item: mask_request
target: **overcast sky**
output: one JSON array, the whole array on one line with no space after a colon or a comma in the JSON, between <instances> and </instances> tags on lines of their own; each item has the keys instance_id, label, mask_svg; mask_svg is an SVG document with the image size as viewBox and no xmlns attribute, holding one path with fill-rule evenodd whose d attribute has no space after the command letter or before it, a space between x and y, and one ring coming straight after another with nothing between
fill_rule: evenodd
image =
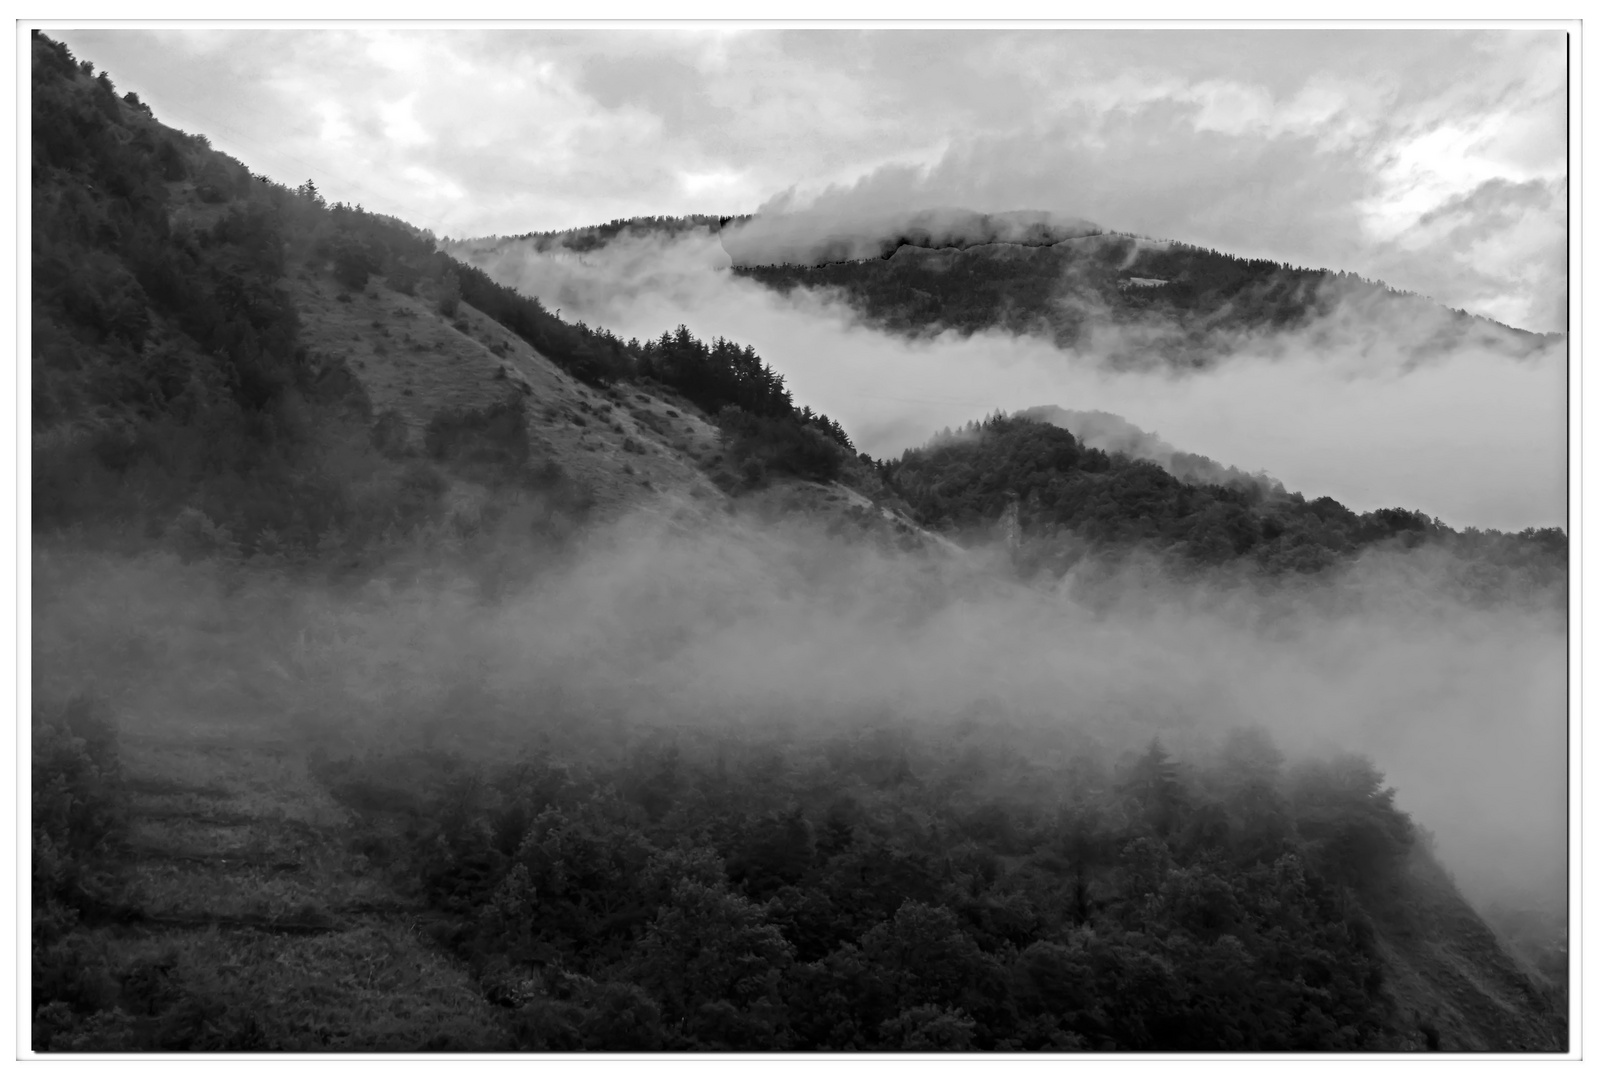
<instances>
[{"instance_id":1,"label":"overcast sky","mask_svg":"<svg viewBox=\"0 0 1605 1080\"><path fill-rule=\"evenodd\" d=\"M1530 330L1563 330L1566 292L1566 43L1561 31L713 31L377 30L369 31L74 30L53 32L175 126L202 133L258 171L290 184L312 177L331 199L357 202L451 236L521 233L644 214L737 213L814 201L1064 212L1115 229L1208 245L1239 254L1358 272Z\"/></svg>"}]
</instances>

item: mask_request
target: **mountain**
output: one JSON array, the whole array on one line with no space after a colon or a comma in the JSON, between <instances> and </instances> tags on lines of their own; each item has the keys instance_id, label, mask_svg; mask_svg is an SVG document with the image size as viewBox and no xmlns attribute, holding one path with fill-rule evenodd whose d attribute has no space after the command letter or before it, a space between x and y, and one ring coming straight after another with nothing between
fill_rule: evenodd
<instances>
[{"instance_id":1,"label":"mountain","mask_svg":"<svg viewBox=\"0 0 1605 1080\"><path fill-rule=\"evenodd\" d=\"M360 550L391 524L441 523L453 499L488 505L492 486L511 481L525 500L633 508L644 490L713 498L710 477L756 476L771 468L829 480L854 461L838 424L793 404L782 380L747 349L669 334L644 346L556 318L540 304L435 251L434 238L393 219L325 201L310 184L288 189L211 150L203 137L177 133L36 38L34 173L35 526L84 528L111 521L159 534L185 510L225 532L242 552ZM727 404L741 436L722 448L713 420ZM485 423L492 434L461 433Z\"/></svg>"},{"instance_id":2,"label":"mountain","mask_svg":"<svg viewBox=\"0 0 1605 1080\"><path fill-rule=\"evenodd\" d=\"M1565 947L1517 959L1466 903L1372 764L1343 753L1286 759L1262 731L1128 747L994 701L940 712L900 685L907 709L825 704L875 673L862 656L830 652L831 635L867 621L860 654L914 632L932 598L1036 597L1031 577L1069 538L1105 554L1143 550L1311 580L1367 545L1439 544L1524 586L1564 571L1564 537L1457 533L1405 511L1364 514L1252 484L1200 485L1030 418L996 418L892 462L871 462L748 347L675 328L644 344L571 322L440 251L425 231L273 181L176 129L37 31L32 38L32 390L31 1042L36 1051L1223 1050L1556 1050L1565 1047ZM967 555L1012 509L1021 540L1008 573Z\"/></svg>"},{"instance_id":3,"label":"mountain","mask_svg":"<svg viewBox=\"0 0 1605 1080\"><path fill-rule=\"evenodd\" d=\"M976 542L1010 532L1020 568L1058 578L1098 552L1119 558L1134 550L1149 550L1183 567L1242 566L1273 575L1318 575L1369 550L1430 548L1447 554L1463 588L1490 601L1521 595L1552 604L1566 581L1567 540L1559 529L1527 530L1517 534L1448 527L1418 511L1395 508L1357 514L1328 497L1311 498L1239 472L1235 477L1210 460L1169 452L1169 470L1152 459L1159 442L1103 413L1090 419L1050 407L1007 418L1000 414L947 434L880 467L884 481L910 508L914 519L935 530ZM1071 425L1096 428L1096 438L1125 448L1106 452L1066 430ZM1182 469L1205 475L1191 481L1175 475Z\"/></svg>"},{"instance_id":4,"label":"mountain","mask_svg":"<svg viewBox=\"0 0 1605 1080\"><path fill-rule=\"evenodd\" d=\"M1444 350L1474 344L1521 358L1545 346L1547 337L1513 329L1349 273L1302 268L1262 259L1248 259L1183 243L1098 231L1041 244L1003 241L966 246L940 243L901 243L885 257L855 257L825 264L777 259L737 261L735 272L783 293L799 288L828 290L841 297L871 325L912 338L951 331L966 335L992 330L1045 335L1064 348L1096 352L1112 365L1124 368L1168 367L1183 370L1208 368L1255 338L1304 330L1316 335L1340 333L1357 321L1393 341L1409 358L1422 359Z\"/></svg>"},{"instance_id":5,"label":"mountain","mask_svg":"<svg viewBox=\"0 0 1605 1080\"><path fill-rule=\"evenodd\" d=\"M815 265L859 259L888 259L906 247L961 250L986 245L1051 246L1072 238L1098 235L1104 231L1092 223L1039 211L984 213L957 208L937 208L901 215L889 221L880 216L858 221L827 220L805 213L772 213L728 216L710 215L660 216L614 219L607 224L525 234L510 239L532 241L536 251L565 250L583 254L622 237L670 239L687 233L702 232L717 235L735 267L790 263ZM503 238L481 238L466 243L493 241Z\"/></svg>"},{"instance_id":6,"label":"mountain","mask_svg":"<svg viewBox=\"0 0 1605 1080\"><path fill-rule=\"evenodd\" d=\"M515 241L532 242L536 251L584 254L619 238L670 240L691 233L716 234L731 260L732 272L784 294L798 288L821 290L844 300L868 325L909 338L997 331L1045 336L1064 349L1090 353L1118 369L1206 370L1245 348L1287 351L1343 340L1359 341L1365 351L1384 346L1406 367L1461 349L1482 348L1518 360L1532 356L1560 337L1515 329L1349 273L1241 257L1185 243L1109 231L1089 222L1033 211L992 214L944 208L834 219L823 213L768 213L731 217L700 216L618 219L604 225L458 243L454 249L469 257Z\"/></svg>"}]
</instances>

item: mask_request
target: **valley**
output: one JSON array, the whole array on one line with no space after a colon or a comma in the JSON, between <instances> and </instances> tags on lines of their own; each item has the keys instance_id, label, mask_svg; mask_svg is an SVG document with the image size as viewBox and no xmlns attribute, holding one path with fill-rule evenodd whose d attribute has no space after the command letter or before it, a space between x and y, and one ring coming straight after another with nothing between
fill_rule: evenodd
<instances>
[{"instance_id":1,"label":"valley","mask_svg":"<svg viewBox=\"0 0 1605 1080\"><path fill-rule=\"evenodd\" d=\"M1564 530L1452 528L1423 508L1357 508L1176 447L1087 403L983 416L893 456L871 456L751 346L669 325L645 341L564 318L497 266L400 220L284 185L168 125L57 41L33 35L31 1046L36 1053L416 1052L1559 1053L1568 1047L1564 668L1570 547ZM1040 322L1070 244L1159 286L1090 288L1117 321L1160 306L1169 336L1133 362L1170 364L1222 326L1189 307L1208 271L1244 276L1233 332L1313 318L1307 274L1193 250L1134 255L1117 236L1031 234L1011 248L989 233L961 251L909 250L859 262L741 267L772 292L824 281L897 336ZM1521 351L1530 337L1465 316L1446 325ZM975 283L963 296L907 291L898 275ZM585 229L576 250L602 250L630 226Z\"/></svg>"}]
</instances>

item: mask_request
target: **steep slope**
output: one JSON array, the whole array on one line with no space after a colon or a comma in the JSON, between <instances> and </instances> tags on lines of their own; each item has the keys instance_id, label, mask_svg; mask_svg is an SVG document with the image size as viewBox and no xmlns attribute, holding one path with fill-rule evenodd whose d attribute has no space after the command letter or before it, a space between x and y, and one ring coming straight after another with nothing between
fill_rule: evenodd
<instances>
[{"instance_id":1,"label":"steep slope","mask_svg":"<svg viewBox=\"0 0 1605 1080\"><path fill-rule=\"evenodd\" d=\"M435 251L433 239L402 223L343 205L328 206L310 184L291 192L154 119L144 107L36 37L34 411L37 521L56 528L135 518L145 532L159 536L184 514L247 553L370 544L387 526L445 522L465 493L484 504L497 484L561 490L572 508L610 518L637 508L694 514L768 478L796 473L787 456L811 461L800 481L833 479L846 437L824 417L794 409L779 379L746 350L707 347L683 334L656 352L571 323ZM481 427L511 400L524 420L501 451L482 445L468 456L502 454L510 468L488 474L430 439L431 425ZM741 403L747 376L767 380L769 412L749 414ZM731 448L722 429L745 425Z\"/></svg>"},{"instance_id":2,"label":"steep slope","mask_svg":"<svg viewBox=\"0 0 1605 1080\"><path fill-rule=\"evenodd\" d=\"M1389 989L1400 1015L1415 1019L1434 1050L1477 1053L1519 1048L1531 1051L1562 1051L1566 1047L1564 960L1559 967L1560 986L1518 965L1482 918L1467 904L1441 866L1419 843L1408 858L1401 895L1372 904L1381 954L1389 974Z\"/></svg>"},{"instance_id":3,"label":"steep slope","mask_svg":"<svg viewBox=\"0 0 1605 1080\"><path fill-rule=\"evenodd\" d=\"M654 493L679 501L713 499L717 494L697 462L718 457L719 432L701 413L673 395L636 386L595 388L562 370L525 341L465 302L450 316L442 315L430 288L411 296L378 281L356 294L342 294L338 282L306 274L297 278L291 291L301 316L303 338L311 347L350 366L378 415L394 414L403 420L407 448L424 453L428 424L443 410L484 410L515 396L526 415L533 452L557 465L586 491L598 510L610 515L659 503Z\"/></svg>"}]
</instances>

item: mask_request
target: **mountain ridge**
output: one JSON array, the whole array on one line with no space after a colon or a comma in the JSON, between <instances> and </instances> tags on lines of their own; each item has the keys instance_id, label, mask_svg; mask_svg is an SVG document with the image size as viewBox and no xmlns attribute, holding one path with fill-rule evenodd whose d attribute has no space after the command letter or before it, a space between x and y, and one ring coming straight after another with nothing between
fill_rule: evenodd
<instances>
[{"instance_id":1,"label":"mountain ridge","mask_svg":"<svg viewBox=\"0 0 1605 1080\"><path fill-rule=\"evenodd\" d=\"M1221 267L1190 268L1178 277L1162 277L1175 262L1223 262L1231 276L1256 280L1291 274L1296 280L1292 293L1307 292L1312 281L1335 283L1366 298L1385 297L1409 303L1422 303L1460 320L1546 341L1564 340L1566 333L1529 331L1445 305L1426 296L1344 270L1298 267L1271 259L1237 256L1183 240L1155 238L1029 210L994 213L953 208L924 210L886 221L873 220L864 226L867 236L855 242L875 249L873 254L841 254L847 242L814 235L774 254L763 251L762 237L740 243L741 232L765 221L764 215L697 215L619 218L606 223L500 237L478 237L462 243L527 240L543 251L559 248L579 252L593 250L621 237L656 238L700 230L720 237L731 257L733 269L782 292L801 285L845 288L853 304L869 317L898 330L928 326L972 331L976 328L963 321L938 322L927 315L922 325L914 314L893 311L876 295L887 273L876 265L897 260L948 259L974 249L998 249L994 254L1065 246L1071 261L1085 261L1074 249L1091 245L1095 261L1116 266L1114 285L1129 288L1134 280L1150 282L1156 297L1189 302L1188 277L1222 273ZM807 253L808 243L818 246L818 258ZM792 260L783 256L800 252L806 257ZM1290 290L1273 282L1273 292ZM1065 266L1052 268L1063 276Z\"/></svg>"}]
</instances>

